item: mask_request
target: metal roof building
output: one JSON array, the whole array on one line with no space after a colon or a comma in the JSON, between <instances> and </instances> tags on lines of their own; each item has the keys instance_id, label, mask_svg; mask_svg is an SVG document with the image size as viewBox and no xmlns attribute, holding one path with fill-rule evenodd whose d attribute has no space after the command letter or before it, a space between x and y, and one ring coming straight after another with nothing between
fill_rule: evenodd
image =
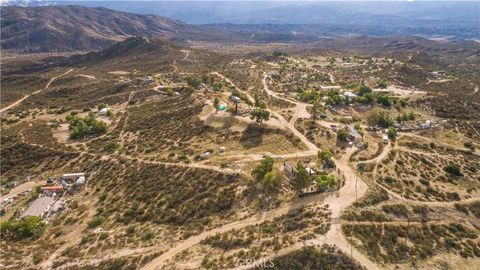
<instances>
[{"instance_id":1,"label":"metal roof building","mask_svg":"<svg viewBox=\"0 0 480 270\"><path fill-rule=\"evenodd\" d=\"M34 201L26 211L22 214L20 218L23 218L29 216L37 216L42 217L52 204L54 202L54 198L52 197L39 197Z\"/></svg>"}]
</instances>

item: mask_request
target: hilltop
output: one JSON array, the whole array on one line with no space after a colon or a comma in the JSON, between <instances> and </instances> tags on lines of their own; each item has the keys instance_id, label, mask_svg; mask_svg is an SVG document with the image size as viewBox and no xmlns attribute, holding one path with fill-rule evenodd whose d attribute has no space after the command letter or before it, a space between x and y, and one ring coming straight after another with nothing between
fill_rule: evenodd
<instances>
[{"instance_id":1,"label":"hilltop","mask_svg":"<svg viewBox=\"0 0 480 270\"><path fill-rule=\"evenodd\" d=\"M190 39L200 39L204 38L215 39L216 32L203 30L201 28L186 24L182 22L158 16L148 15L141 15L113 10L105 8L91 8L79 6L47 6L43 7L3 7L1 11L1 32L2 36L1 49L17 52L48 52L71 51L86 51L103 49L115 43L134 36L157 37L180 41Z\"/></svg>"}]
</instances>

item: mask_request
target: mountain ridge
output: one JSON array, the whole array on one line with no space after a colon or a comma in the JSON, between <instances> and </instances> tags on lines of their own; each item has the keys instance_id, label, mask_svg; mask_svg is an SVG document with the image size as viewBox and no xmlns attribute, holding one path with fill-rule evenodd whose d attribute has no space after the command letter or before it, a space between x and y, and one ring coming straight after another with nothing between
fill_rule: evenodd
<instances>
[{"instance_id":1,"label":"mountain ridge","mask_svg":"<svg viewBox=\"0 0 480 270\"><path fill-rule=\"evenodd\" d=\"M2 50L22 52L88 51L102 49L127 38L136 36L157 37L165 39L182 41L190 39L200 39L204 38L215 39L218 31L206 31L198 27L186 24L180 21L153 15L142 15L112 10L103 7L91 8L79 6L48 6L44 7L3 7L1 11L1 29L2 39L1 44Z\"/></svg>"}]
</instances>

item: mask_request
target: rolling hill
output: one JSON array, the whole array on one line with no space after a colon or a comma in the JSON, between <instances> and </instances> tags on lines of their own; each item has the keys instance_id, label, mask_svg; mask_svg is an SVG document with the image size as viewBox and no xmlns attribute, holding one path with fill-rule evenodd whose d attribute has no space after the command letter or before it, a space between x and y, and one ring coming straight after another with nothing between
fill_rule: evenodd
<instances>
[{"instance_id":1,"label":"rolling hill","mask_svg":"<svg viewBox=\"0 0 480 270\"><path fill-rule=\"evenodd\" d=\"M207 30L163 17L150 15L141 15L101 8L92 8L77 6L47 6L43 7L2 7L1 12L1 33L2 37L1 46L2 50L22 53L27 52L89 51L102 49L127 38L136 36L153 37L159 37L165 39L179 41L185 41L189 39L206 39L213 40L219 37L218 31Z\"/></svg>"}]
</instances>

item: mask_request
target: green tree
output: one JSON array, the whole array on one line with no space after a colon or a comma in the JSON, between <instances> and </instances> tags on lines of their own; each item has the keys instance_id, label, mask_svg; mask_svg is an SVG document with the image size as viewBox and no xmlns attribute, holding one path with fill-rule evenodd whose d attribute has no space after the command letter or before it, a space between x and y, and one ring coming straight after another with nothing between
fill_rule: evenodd
<instances>
[{"instance_id":1,"label":"green tree","mask_svg":"<svg viewBox=\"0 0 480 270\"><path fill-rule=\"evenodd\" d=\"M297 190L301 190L307 187L308 187L310 181L310 177L305 167L302 162L297 162L296 171L294 182L294 185Z\"/></svg>"},{"instance_id":2,"label":"green tree","mask_svg":"<svg viewBox=\"0 0 480 270\"><path fill-rule=\"evenodd\" d=\"M324 150L318 152L318 158L323 161L327 161L331 159L333 156L332 152L328 149L324 149Z\"/></svg>"},{"instance_id":3,"label":"green tree","mask_svg":"<svg viewBox=\"0 0 480 270\"><path fill-rule=\"evenodd\" d=\"M274 160L275 159L269 156L265 156L263 160L261 160L259 164L258 163L252 171L252 176L254 176L257 181L261 181L267 173L272 172L273 168Z\"/></svg>"},{"instance_id":4,"label":"green tree","mask_svg":"<svg viewBox=\"0 0 480 270\"><path fill-rule=\"evenodd\" d=\"M270 112L262 108L255 108L251 111L250 116L250 117L253 121L255 119L256 122L260 124L264 121L268 121L270 116Z\"/></svg>"},{"instance_id":5,"label":"green tree","mask_svg":"<svg viewBox=\"0 0 480 270\"><path fill-rule=\"evenodd\" d=\"M75 139L80 139L86 136L91 135L99 135L107 132L107 128L106 123L102 121L97 120L91 116L82 117L75 115L68 115L65 119L69 122L70 138Z\"/></svg>"},{"instance_id":6,"label":"green tree","mask_svg":"<svg viewBox=\"0 0 480 270\"><path fill-rule=\"evenodd\" d=\"M370 113L367 117L367 122L370 126L374 126L378 125L378 126L386 128L393 125L393 121L388 112L383 110L380 111L376 110Z\"/></svg>"},{"instance_id":7,"label":"green tree","mask_svg":"<svg viewBox=\"0 0 480 270\"><path fill-rule=\"evenodd\" d=\"M218 97L215 97L213 103L213 104L215 108L216 112L218 112L219 105L220 101L219 101Z\"/></svg>"},{"instance_id":8,"label":"green tree","mask_svg":"<svg viewBox=\"0 0 480 270\"><path fill-rule=\"evenodd\" d=\"M380 79L377 83L377 87L382 88L386 88L387 86L387 80L385 79Z\"/></svg>"},{"instance_id":9,"label":"green tree","mask_svg":"<svg viewBox=\"0 0 480 270\"><path fill-rule=\"evenodd\" d=\"M318 99L318 93L316 90L310 89L308 90L304 90L298 95L298 99L303 102L309 102L307 103L313 102Z\"/></svg>"},{"instance_id":10,"label":"green tree","mask_svg":"<svg viewBox=\"0 0 480 270\"><path fill-rule=\"evenodd\" d=\"M337 131L337 138L339 141L346 142L349 136L349 134L347 130L342 128Z\"/></svg>"},{"instance_id":11,"label":"green tree","mask_svg":"<svg viewBox=\"0 0 480 270\"><path fill-rule=\"evenodd\" d=\"M33 237L39 237L42 233L44 229L45 225L41 217L35 216L29 216L22 219L18 220L13 219L8 221L2 222L0 225L0 232L1 238L12 239L21 239Z\"/></svg>"},{"instance_id":12,"label":"green tree","mask_svg":"<svg viewBox=\"0 0 480 270\"><path fill-rule=\"evenodd\" d=\"M315 122L317 119L318 113L319 115L320 107L320 103L318 99L316 99L313 104L311 112L311 118L312 122Z\"/></svg>"},{"instance_id":13,"label":"green tree","mask_svg":"<svg viewBox=\"0 0 480 270\"><path fill-rule=\"evenodd\" d=\"M107 142L104 147L104 151L109 152L107 153L112 153L120 146L114 141L111 140Z\"/></svg>"},{"instance_id":14,"label":"green tree","mask_svg":"<svg viewBox=\"0 0 480 270\"><path fill-rule=\"evenodd\" d=\"M198 88L201 82L200 80L194 77L188 77L187 80L187 84L193 88L196 89Z\"/></svg>"},{"instance_id":15,"label":"green tree","mask_svg":"<svg viewBox=\"0 0 480 270\"><path fill-rule=\"evenodd\" d=\"M324 166L326 166L328 168L333 168L335 167L335 163L333 159L332 160L333 154L330 150L326 149L322 150L317 153L318 157L322 162L323 160Z\"/></svg>"},{"instance_id":16,"label":"green tree","mask_svg":"<svg viewBox=\"0 0 480 270\"><path fill-rule=\"evenodd\" d=\"M400 99L399 104L400 102L401 107L404 107L404 109L407 105L407 101L404 99Z\"/></svg>"},{"instance_id":17,"label":"green tree","mask_svg":"<svg viewBox=\"0 0 480 270\"><path fill-rule=\"evenodd\" d=\"M382 104L382 105L387 107L391 106L391 103L387 95L386 95L380 94L382 95L378 95L376 101L378 102L376 103Z\"/></svg>"},{"instance_id":18,"label":"green tree","mask_svg":"<svg viewBox=\"0 0 480 270\"><path fill-rule=\"evenodd\" d=\"M395 128L394 127L390 127L388 130L387 135L388 133L388 137L392 140L395 140L397 136L397 132Z\"/></svg>"},{"instance_id":19,"label":"green tree","mask_svg":"<svg viewBox=\"0 0 480 270\"><path fill-rule=\"evenodd\" d=\"M337 187L337 181L335 177L336 176L325 174L321 174L319 175L318 175L316 180L317 186L318 188L323 190L328 189L333 189Z\"/></svg>"},{"instance_id":20,"label":"green tree","mask_svg":"<svg viewBox=\"0 0 480 270\"><path fill-rule=\"evenodd\" d=\"M416 119L414 118L416 118L414 113L413 112L409 112L408 116L408 120L412 121Z\"/></svg>"},{"instance_id":21,"label":"green tree","mask_svg":"<svg viewBox=\"0 0 480 270\"><path fill-rule=\"evenodd\" d=\"M360 96L364 96L365 94L372 93L372 89L369 87L364 85L360 85L358 89L358 93Z\"/></svg>"},{"instance_id":22,"label":"green tree","mask_svg":"<svg viewBox=\"0 0 480 270\"><path fill-rule=\"evenodd\" d=\"M220 83L214 83L213 86L213 90L216 91L221 91L222 87L222 84Z\"/></svg>"},{"instance_id":23,"label":"green tree","mask_svg":"<svg viewBox=\"0 0 480 270\"><path fill-rule=\"evenodd\" d=\"M445 172L446 172L452 175L457 176L462 176L461 170L459 166L456 164L450 163L443 168Z\"/></svg>"},{"instance_id":24,"label":"green tree","mask_svg":"<svg viewBox=\"0 0 480 270\"><path fill-rule=\"evenodd\" d=\"M254 99L254 106L260 108L264 108L265 104L263 102L260 98L258 94L256 93L255 92Z\"/></svg>"},{"instance_id":25,"label":"green tree","mask_svg":"<svg viewBox=\"0 0 480 270\"><path fill-rule=\"evenodd\" d=\"M264 189L269 192L274 190L277 184L277 178L273 171L271 171L267 173L263 176L262 183Z\"/></svg>"}]
</instances>

